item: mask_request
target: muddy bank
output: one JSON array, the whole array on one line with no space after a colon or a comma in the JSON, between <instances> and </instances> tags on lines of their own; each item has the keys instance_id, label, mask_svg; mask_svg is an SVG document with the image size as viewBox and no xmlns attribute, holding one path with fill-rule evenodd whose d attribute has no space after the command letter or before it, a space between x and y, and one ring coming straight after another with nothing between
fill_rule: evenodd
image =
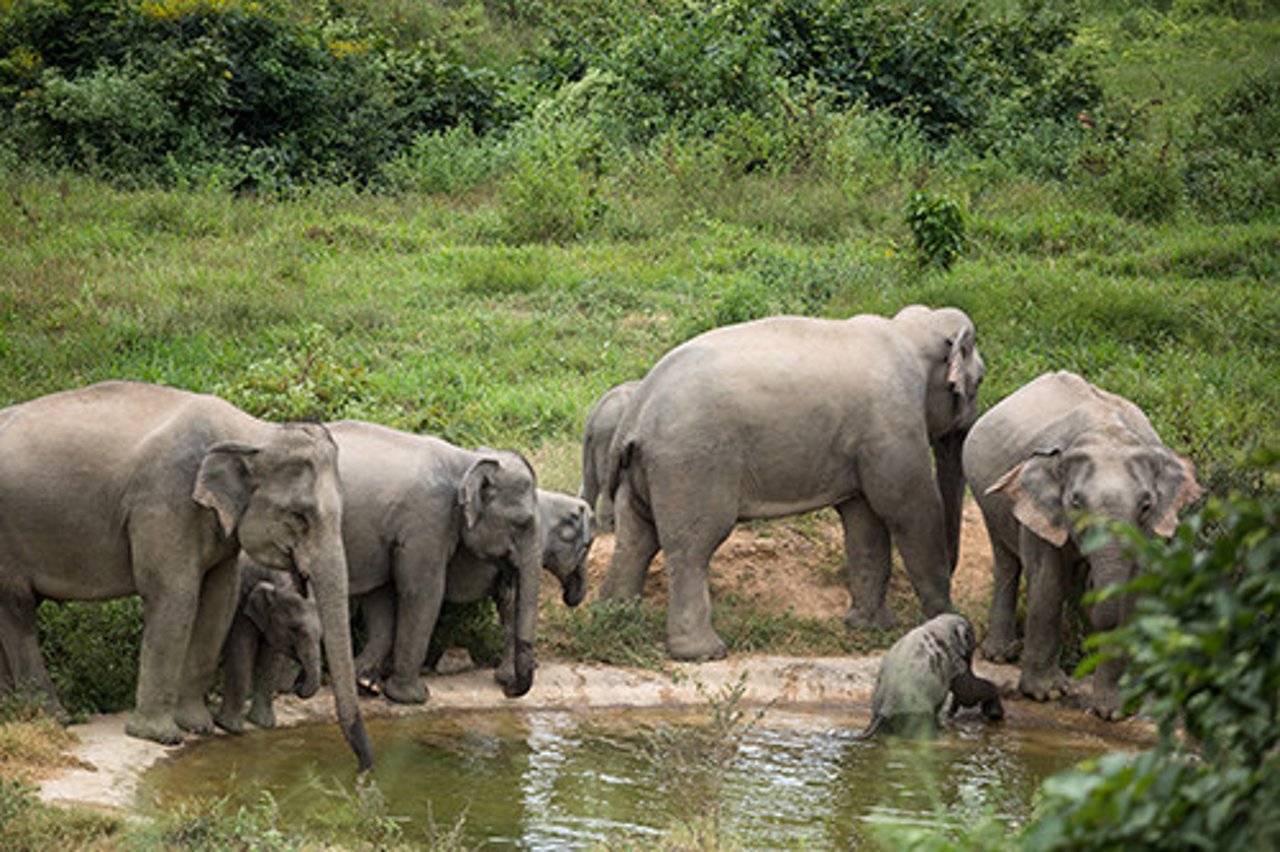
<instances>
[{"instance_id":1,"label":"muddy bank","mask_svg":"<svg viewBox=\"0 0 1280 852\"><path fill-rule=\"evenodd\" d=\"M489 670L471 670L429 677L430 699L424 706L395 705L376 697L361 698L361 708L367 718L470 709L585 709L696 706L746 674L744 702L755 705L777 702L781 706L844 707L858 724L865 721L881 654L867 656L802 658L773 656L742 656L723 661L698 664L669 664L661 671L551 661L540 666L531 692L515 701L503 698ZM83 767L57 770L39 783L43 801L126 813L133 806L140 776L160 758L178 753L182 746L168 747L124 735L125 714L97 717L71 728L79 741L73 752ZM1150 736L1150 727L1138 722L1105 725L1082 711L1058 705L1039 705L1014 698L1018 668L975 661L975 671L1000 685L1011 721L1023 716L1054 716L1054 723L1142 742ZM284 695L275 703L279 725L330 723L334 718L331 698L326 692L306 702Z\"/></svg>"}]
</instances>

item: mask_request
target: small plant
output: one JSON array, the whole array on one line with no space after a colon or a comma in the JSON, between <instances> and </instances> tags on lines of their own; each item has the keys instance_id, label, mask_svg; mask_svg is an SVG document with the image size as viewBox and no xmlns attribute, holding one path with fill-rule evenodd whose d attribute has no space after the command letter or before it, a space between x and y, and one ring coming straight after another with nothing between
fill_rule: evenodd
<instances>
[{"instance_id":1,"label":"small plant","mask_svg":"<svg viewBox=\"0 0 1280 852\"><path fill-rule=\"evenodd\" d=\"M918 264L948 270L963 252L965 245L965 230L964 219L959 203L943 194L937 196L917 190L909 199L906 210L906 221L912 233Z\"/></svg>"},{"instance_id":2,"label":"small plant","mask_svg":"<svg viewBox=\"0 0 1280 852\"><path fill-rule=\"evenodd\" d=\"M555 609L539 642L549 647L551 653L573 659L616 665L629 665L658 669L665 659L662 645L665 631L662 609L642 601L609 602L599 601L589 605L570 610Z\"/></svg>"},{"instance_id":3,"label":"small plant","mask_svg":"<svg viewBox=\"0 0 1280 852\"><path fill-rule=\"evenodd\" d=\"M62 703L71 714L118 712L134 705L142 630L142 607L140 598L131 597L104 602L62 603L45 602L38 610L39 639L46 663Z\"/></svg>"}]
</instances>

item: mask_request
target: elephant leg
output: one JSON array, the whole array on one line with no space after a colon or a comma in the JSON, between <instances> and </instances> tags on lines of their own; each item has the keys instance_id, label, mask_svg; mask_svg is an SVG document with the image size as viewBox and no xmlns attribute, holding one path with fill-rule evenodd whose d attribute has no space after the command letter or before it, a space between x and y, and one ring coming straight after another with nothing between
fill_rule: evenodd
<instances>
[{"instance_id":1,"label":"elephant leg","mask_svg":"<svg viewBox=\"0 0 1280 852\"><path fill-rule=\"evenodd\" d=\"M178 725L185 730L200 734L213 733L214 721L204 698L215 677L219 653L224 643L231 622L235 615L239 584L239 562L233 557L217 564L206 572L202 581L195 620L187 650L175 719Z\"/></svg>"},{"instance_id":2,"label":"elephant leg","mask_svg":"<svg viewBox=\"0 0 1280 852\"><path fill-rule=\"evenodd\" d=\"M64 725L70 721L70 717L57 698L55 687L44 663L38 639L37 602L29 593L8 593L0 595L0 675L4 676L0 683L0 692L4 691L5 681L14 689L33 689L41 694L46 711Z\"/></svg>"},{"instance_id":3,"label":"elephant leg","mask_svg":"<svg viewBox=\"0 0 1280 852\"><path fill-rule=\"evenodd\" d=\"M881 452L864 459L859 469L864 495L872 510L886 524L897 547L926 619L952 610L950 591L951 570L947 550L944 512L924 442L916 453Z\"/></svg>"},{"instance_id":4,"label":"elephant leg","mask_svg":"<svg viewBox=\"0 0 1280 852\"><path fill-rule=\"evenodd\" d=\"M363 615L366 637L364 644L356 660L357 683L363 689L371 691L375 689L390 659L394 638L396 611L396 596L394 586L389 583L362 596L359 604Z\"/></svg>"},{"instance_id":5,"label":"elephant leg","mask_svg":"<svg viewBox=\"0 0 1280 852\"><path fill-rule=\"evenodd\" d=\"M616 530L616 544L609 568L600 591L600 600L629 600L639 598L643 595L644 582L651 562L659 549L659 539L654 523L641 509L637 503L630 480L625 478L618 489L614 506Z\"/></svg>"},{"instance_id":6,"label":"elephant leg","mask_svg":"<svg viewBox=\"0 0 1280 852\"><path fill-rule=\"evenodd\" d=\"M242 733L244 729L244 705L249 693L253 666L258 643L258 631L244 615L236 615L223 650L223 669L222 696L218 712L213 716L216 726L233 733Z\"/></svg>"},{"instance_id":7,"label":"elephant leg","mask_svg":"<svg viewBox=\"0 0 1280 852\"><path fill-rule=\"evenodd\" d=\"M1062 637L1062 607L1069 580L1062 551L1023 528L1020 532L1020 549L1021 559L1028 572L1028 600L1026 634L1019 688L1022 693L1040 701L1055 699L1068 692L1068 680L1059 663Z\"/></svg>"},{"instance_id":8,"label":"elephant leg","mask_svg":"<svg viewBox=\"0 0 1280 852\"><path fill-rule=\"evenodd\" d=\"M1004 714L997 687L993 682L977 676L967 669L952 680L950 688L953 698L951 711L953 715L959 707L980 706L985 717L991 720L1002 719Z\"/></svg>"},{"instance_id":9,"label":"elephant leg","mask_svg":"<svg viewBox=\"0 0 1280 852\"><path fill-rule=\"evenodd\" d=\"M678 660L721 659L728 654L728 646L712 627L709 582L709 563L714 552L732 531L736 518L732 510L716 514L712 505L701 507L698 515L692 519L674 511L666 517L657 517L658 532L666 558L668 576L667 649L670 656ZM670 534L664 535L664 530L674 528Z\"/></svg>"},{"instance_id":10,"label":"elephant leg","mask_svg":"<svg viewBox=\"0 0 1280 852\"><path fill-rule=\"evenodd\" d=\"M288 662L288 657L263 642L257 649L254 660L250 707L247 715L248 721L260 728L267 729L273 728L276 724L274 709L275 686Z\"/></svg>"},{"instance_id":11,"label":"elephant leg","mask_svg":"<svg viewBox=\"0 0 1280 852\"><path fill-rule=\"evenodd\" d=\"M409 541L400 546L393 561L392 572L395 585L396 610L391 670L383 685L384 694L396 703L424 703L428 695L421 672L445 593L448 556L443 542Z\"/></svg>"},{"instance_id":12,"label":"elephant leg","mask_svg":"<svg viewBox=\"0 0 1280 852\"><path fill-rule=\"evenodd\" d=\"M897 624L894 615L884 604L891 567L890 535L887 528L862 497L855 497L836 506L843 526L851 600L851 606L844 618L845 625L852 629L878 628L891 629Z\"/></svg>"},{"instance_id":13,"label":"elephant leg","mask_svg":"<svg viewBox=\"0 0 1280 852\"><path fill-rule=\"evenodd\" d=\"M986 659L998 662L1011 662L1018 657L1016 615L1018 591L1022 568L1019 556L992 533L991 542L994 563L993 570L993 588L986 636L981 644L981 652Z\"/></svg>"}]
</instances>

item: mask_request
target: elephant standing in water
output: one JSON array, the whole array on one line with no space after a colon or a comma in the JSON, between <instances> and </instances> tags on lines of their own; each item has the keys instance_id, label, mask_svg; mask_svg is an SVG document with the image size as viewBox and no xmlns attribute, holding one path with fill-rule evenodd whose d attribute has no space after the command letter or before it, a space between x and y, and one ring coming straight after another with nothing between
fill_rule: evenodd
<instances>
[{"instance_id":1,"label":"elephant standing in water","mask_svg":"<svg viewBox=\"0 0 1280 852\"><path fill-rule=\"evenodd\" d=\"M1166 538L1174 533L1179 511L1201 495L1191 461L1166 448L1141 410L1130 401L1100 389L1073 373L1055 372L1038 377L994 406L975 423L963 452L965 474L983 512L994 552L995 574L988 633L981 646L986 658L1003 661L1015 657L1017 593L1021 571L1027 570L1027 627L1019 689L1040 701L1066 691L1068 680L1059 663L1064 599L1084 587L1095 589L1132 580L1139 568L1114 536L1085 556L1079 547L1085 521L1100 519L1125 523ZM1121 715L1118 682L1125 660L1113 658L1095 672L1091 709L1106 719ZM1095 630L1112 630L1127 618L1132 601L1114 597L1093 607L1090 619Z\"/></svg>"},{"instance_id":2,"label":"elephant standing in water","mask_svg":"<svg viewBox=\"0 0 1280 852\"><path fill-rule=\"evenodd\" d=\"M266 424L218 398L147 384L112 381L44 397L0 410L0 641L12 681L42 690L53 713L62 713L36 639L36 605L42 600L100 600L138 594L143 598L143 629L136 708L125 729L129 734L171 745L183 741L183 731L211 733L214 722L204 700L235 608L238 585L237 557L241 549L266 567L297 572L314 583L340 724L363 770L372 766L372 750L357 706L347 604L347 569L341 537L343 509L335 444L322 426Z\"/></svg>"},{"instance_id":3,"label":"elephant standing in water","mask_svg":"<svg viewBox=\"0 0 1280 852\"><path fill-rule=\"evenodd\" d=\"M290 659L301 666L301 677L293 688L300 698L309 698L317 692L321 682L321 651L322 633L318 609L314 600L295 587L294 579L287 573L265 569L250 560L242 553L240 559L240 587L239 602L224 645L222 657L223 684L220 708L214 717L215 724L235 734L244 731L245 700L251 698L247 720L260 728L275 727L273 700L280 671Z\"/></svg>"},{"instance_id":4,"label":"elephant standing in water","mask_svg":"<svg viewBox=\"0 0 1280 852\"><path fill-rule=\"evenodd\" d=\"M530 464L518 453L492 450L468 451L434 437L417 435L359 421L340 421L328 426L339 449L338 462L345 493L344 537L349 568L349 591L353 597L391 586L396 599L390 675L382 681L382 693L398 703L422 703L428 696L420 674L446 591L450 562L467 557L484 566L496 566L513 577L512 624L504 657L509 667L500 667L497 676L509 698L523 695L532 686L541 553L537 519L536 476ZM363 658L357 675L363 683L378 678L382 658Z\"/></svg>"},{"instance_id":5,"label":"elephant standing in water","mask_svg":"<svg viewBox=\"0 0 1280 852\"><path fill-rule=\"evenodd\" d=\"M607 481L615 499L617 544L601 595L607 600L640 597L648 567L659 547L665 552L669 574L667 649L677 659L719 658L728 650L711 625L707 572L710 557L738 520L783 516L835 505L844 526L852 605L844 620L850 627L891 626L894 620L884 603L891 563L890 540L896 542L926 617L950 610L950 575L957 557L963 489L960 448L977 411L977 393L984 371L970 319L958 309L910 306L891 319L863 315L844 320L778 317L724 327L699 335L665 355L638 386L612 442Z\"/></svg>"},{"instance_id":6,"label":"elephant standing in water","mask_svg":"<svg viewBox=\"0 0 1280 852\"><path fill-rule=\"evenodd\" d=\"M565 494L537 489L538 522L542 566L560 581L564 603L571 608L577 606L585 596L587 581L587 556L594 538L592 512L584 500ZM449 560L444 603L461 604L474 603L489 597L495 598L505 637L503 658L498 667L499 672L512 671L515 662L506 657L515 646L513 635L516 625L514 576L499 562L481 560L468 550L461 549ZM360 604L367 633L366 641L357 659L357 672L382 671L389 657L393 642L396 599L394 586L387 584L363 597ZM426 659L427 668L433 668L440 655Z\"/></svg>"},{"instance_id":7,"label":"elephant standing in water","mask_svg":"<svg viewBox=\"0 0 1280 852\"><path fill-rule=\"evenodd\" d=\"M583 477L579 495L588 505L597 510L597 522L601 530L612 531L614 527L614 513L612 493L603 487L603 478L608 467L608 454L612 439L626 407L640 382L635 380L612 387L599 398L590 411L584 428L582 465Z\"/></svg>"}]
</instances>

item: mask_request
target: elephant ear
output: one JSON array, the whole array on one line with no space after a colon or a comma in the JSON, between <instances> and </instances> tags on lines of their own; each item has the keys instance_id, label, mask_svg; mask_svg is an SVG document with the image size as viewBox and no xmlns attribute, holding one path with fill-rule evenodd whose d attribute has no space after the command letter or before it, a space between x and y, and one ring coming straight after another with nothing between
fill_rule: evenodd
<instances>
[{"instance_id":1,"label":"elephant ear","mask_svg":"<svg viewBox=\"0 0 1280 852\"><path fill-rule=\"evenodd\" d=\"M1020 523L1036 535L1057 547L1065 545L1069 535L1069 523L1062 505L1062 491L1061 450L1055 449L1036 454L1008 471L987 489L987 494L1002 493L1011 501L1013 514Z\"/></svg>"},{"instance_id":2,"label":"elephant ear","mask_svg":"<svg viewBox=\"0 0 1280 852\"><path fill-rule=\"evenodd\" d=\"M947 360L947 380L952 392L962 399L968 397L970 393L966 373L966 344L971 352L973 345L973 336L970 328L964 327L951 339Z\"/></svg>"},{"instance_id":3,"label":"elephant ear","mask_svg":"<svg viewBox=\"0 0 1280 852\"><path fill-rule=\"evenodd\" d=\"M277 590L272 583L265 581L259 581L250 591L245 604L244 611L246 616L261 633L266 634L274 611Z\"/></svg>"},{"instance_id":4,"label":"elephant ear","mask_svg":"<svg viewBox=\"0 0 1280 852\"><path fill-rule=\"evenodd\" d=\"M1157 535L1167 538L1171 537L1177 528L1179 514L1182 509L1199 498L1204 493L1195 476L1194 464L1187 458L1169 450L1163 450L1155 457L1156 473L1156 499L1153 509L1151 530Z\"/></svg>"},{"instance_id":5,"label":"elephant ear","mask_svg":"<svg viewBox=\"0 0 1280 852\"><path fill-rule=\"evenodd\" d=\"M458 491L458 502L462 506L467 529L473 529L479 521L485 507L491 498L494 485L494 479L499 469L498 460L490 458L481 458L472 463L464 475Z\"/></svg>"},{"instance_id":6,"label":"elephant ear","mask_svg":"<svg viewBox=\"0 0 1280 852\"><path fill-rule=\"evenodd\" d=\"M247 459L258 453L257 447L237 442L221 442L209 448L201 462L191 497L199 504L215 511L224 534L230 537L248 504L251 488Z\"/></svg>"}]
</instances>

